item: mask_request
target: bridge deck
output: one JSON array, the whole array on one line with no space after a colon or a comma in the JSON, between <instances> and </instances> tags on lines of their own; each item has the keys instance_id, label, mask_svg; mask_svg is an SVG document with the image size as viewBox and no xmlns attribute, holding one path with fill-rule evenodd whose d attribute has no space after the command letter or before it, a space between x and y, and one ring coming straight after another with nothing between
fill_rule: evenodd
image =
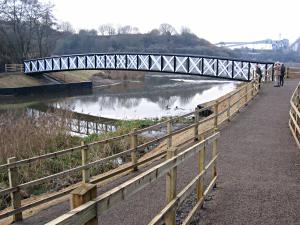
<instances>
[{"instance_id":1,"label":"bridge deck","mask_svg":"<svg viewBox=\"0 0 300 225\"><path fill-rule=\"evenodd\" d=\"M219 145L220 156L218 164L219 177L218 188L212 194L212 201L205 201L205 209L201 210L193 224L273 224L300 224L300 155L287 124L290 97L299 80L288 80L284 88L276 88L271 84L266 84L257 98L248 105L246 109L235 117L231 123L222 127ZM162 207L165 201L165 179L163 178L111 210L99 219L101 224L131 224L145 224L151 220ZM31 218L16 224L42 224L69 210L67 202L58 206L52 207ZM178 183L179 189L190 180L196 171L195 160L188 161L178 169L179 182ZM122 179L127 180L132 174ZM101 192L106 191L102 188Z\"/></svg>"}]
</instances>

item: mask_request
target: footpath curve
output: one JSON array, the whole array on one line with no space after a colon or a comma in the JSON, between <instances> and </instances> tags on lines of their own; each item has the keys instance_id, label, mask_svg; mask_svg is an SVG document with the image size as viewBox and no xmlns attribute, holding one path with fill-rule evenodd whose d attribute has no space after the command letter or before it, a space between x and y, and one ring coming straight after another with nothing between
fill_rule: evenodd
<instances>
[{"instance_id":1,"label":"footpath curve","mask_svg":"<svg viewBox=\"0 0 300 225\"><path fill-rule=\"evenodd\" d=\"M220 145L219 146L220 155L218 167L219 169L219 175L218 190L214 192L213 201L206 202L204 210L200 211L200 216L198 224L205 225L213 224L222 225L248 224L279 225L295 225L300 224L300 153L289 129L288 122L289 102L293 92L300 80L293 79L286 81L284 87L273 87L273 83L265 84L255 101L250 104L239 116L234 119L226 129L221 129Z\"/></svg>"}]
</instances>

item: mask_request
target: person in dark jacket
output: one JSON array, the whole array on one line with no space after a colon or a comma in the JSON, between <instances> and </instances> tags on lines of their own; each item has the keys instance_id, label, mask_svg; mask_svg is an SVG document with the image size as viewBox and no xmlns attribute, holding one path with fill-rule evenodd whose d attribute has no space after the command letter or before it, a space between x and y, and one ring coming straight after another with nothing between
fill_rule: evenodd
<instances>
[{"instance_id":1,"label":"person in dark jacket","mask_svg":"<svg viewBox=\"0 0 300 225\"><path fill-rule=\"evenodd\" d=\"M284 64L282 62L281 69L280 68L281 72L279 78L279 86L283 86L284 82L285 71L286 69Z\"/></svg>"},{"instance_id":2,"label":"person in dark jacket","mask_svg":"<svg viewBox=\"0 0 300 225\"><path fill-rule=\"evenodd\" d=\"M258 76L259 82L259 90L260 88L262 77L262 72L260 67L259 64L256 64L256 70L255 71Z\"/></svg>"}]
</instances>

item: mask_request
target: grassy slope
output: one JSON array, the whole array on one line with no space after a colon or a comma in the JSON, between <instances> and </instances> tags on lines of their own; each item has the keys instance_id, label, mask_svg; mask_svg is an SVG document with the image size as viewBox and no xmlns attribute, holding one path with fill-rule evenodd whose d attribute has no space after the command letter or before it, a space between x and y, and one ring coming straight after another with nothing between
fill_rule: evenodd
<instances>
[{"instance_id":1,"label":"grassy slope","mask_svg":"<svg viewBox=\"0 0 300 225\"><path fill-rule=\"evenodd\" d=\"M68 71L52 73L50 74L51 76L63 81L64 81L68 83L77 82L90 81L91 77L95 74L99 73L99 71L95 70L81 70L79 71Z\"/></svg>"},{"instance_id":2,"label":"grassy slope","mask_svg":"<svg viewBox=\"0 0 300 225\"><path fill-rule=\"evenodd\" d=\"M37 80L28 76L22 75L18 75L10 74L8 75L4 75L0 76L0 88L12 88L17 87L34 86L41 85L41 83Z\"/></svg>"}]
</instances>

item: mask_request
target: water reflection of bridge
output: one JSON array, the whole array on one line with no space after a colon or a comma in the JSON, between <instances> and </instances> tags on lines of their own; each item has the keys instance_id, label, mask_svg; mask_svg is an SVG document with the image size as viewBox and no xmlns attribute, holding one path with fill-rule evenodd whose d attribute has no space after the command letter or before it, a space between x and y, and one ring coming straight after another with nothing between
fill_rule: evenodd
<instances>
[{"instance_id":1,"label":"water reflection of bridge","mask_svg":"<svg viewBox=\"0 0 300 225\"><path fill-rule=\"evenodd\" d=\"M32 106L28 107L30 115L33 117L41 115L43 113L65 113L67 112L69 116L70 114L70 119L66 120L68 121L68 126L70 131L79 134L87 135L92 134L99 134L107 132L115 131L117 127L117 121L119 120L114 119L95 116L81 113L75 112L69 110L63 109L58 108L44 104L39 104L37 105Z\"/></svg>"}]
</instances>

